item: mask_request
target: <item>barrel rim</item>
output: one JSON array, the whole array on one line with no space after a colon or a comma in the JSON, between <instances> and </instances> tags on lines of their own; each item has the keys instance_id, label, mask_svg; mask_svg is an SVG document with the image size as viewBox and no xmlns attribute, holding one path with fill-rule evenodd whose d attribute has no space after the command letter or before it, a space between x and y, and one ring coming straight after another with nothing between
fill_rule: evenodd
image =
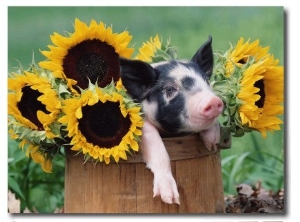
<instances>
[{"instance_id":1,"label":"barrel rim","mask_svg":"<svg viewBox=\"0 0 300 222\"><path fill-rule=\"evenodd\" d=\"M219 150L209 150L205 147L201 138L199 134L191 134L193 135L188 135L176 137L168 137L162 138L163 141L171 161L184 160L194 158L200 158L209 155L215 154ZM120 159L119 162L111 161L110 165L111 164L117 164L136 163L140 163L144 162L140 152L135 152L127 154L127 160ZM84 161L83 154L73 151L69 149L66 149L66 153L68 158L82 158ZM85 162L95 162L95 160L91 158Z\"/></svg>"}]
</instances>

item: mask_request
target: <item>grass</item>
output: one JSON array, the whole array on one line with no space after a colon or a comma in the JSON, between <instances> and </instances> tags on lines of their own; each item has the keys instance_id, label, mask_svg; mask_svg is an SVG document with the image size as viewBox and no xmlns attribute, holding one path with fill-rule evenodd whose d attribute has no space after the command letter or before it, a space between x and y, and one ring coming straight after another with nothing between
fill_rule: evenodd
<instances>
[{"instance_id":1,"label":"grass","mask_svg":"<svg viewBox=\"0 0 300 222\"><path fill-rule=\"evenodd\" d=\"M151 36L160 35L165 41L170 37L172 45L177 46L179 58L191 58L203 42L207 40L208 34L213 37L213 50L227 50L230 42L235 43L241 37L252 40L259 39L261 45L270 46L270 53L280 60L280 65L284 65L284 11L282 7L8 7L8 72L15 71L21 64L25 69L30 65L33 53L37 62L45 59L38 50L47 50L47 45L51 44L50 35L56 32L60 34L73 31L74 18L78 18L82 21L89 23L91 19L102 21L108 25L112 24L114 33L126 30L133 36L132 44L136 49ZM266 140L257 132L250 133L241 138L233 138L231 149L221 151L224 189L226 194L235 193L235 185L246 182L251 183L261 180L264 187L268 189L278 189L284 187L284 129L268 134ZM58 160L56 173L49 175L41 172L35 164L26 157L23 152L18 149L16 141L8 140L9 157L9 185L23 200L23 210L25 205L30 207L34 206L39 207L40 212L53 212L55 205L62 206L63 202L63 183L64 169L63 160ZM47 194L51 200L49 206L42 206L43 198ZM42 179L52 185L40 184ZM56 180L56 184L51 183Z\"/></svg>"},{"instance_id":2,"label":"grass","mask_svg":"<svg viewBox=\"0 0 300 222\"><path fill-rule=\"evenodd\" d=\"M222 161L223 182L225 194L235 194L236 190L235 186L241 183L247 183L252 185L261 180L263 189L276 191L284 187L284 145L282 131L279 131L273 134L269 134L266 139L261 139L261 135L255 132L250 133L240 138L233 138L232 147L228 150L221 151Z\"/></svg>"}]
</instances>

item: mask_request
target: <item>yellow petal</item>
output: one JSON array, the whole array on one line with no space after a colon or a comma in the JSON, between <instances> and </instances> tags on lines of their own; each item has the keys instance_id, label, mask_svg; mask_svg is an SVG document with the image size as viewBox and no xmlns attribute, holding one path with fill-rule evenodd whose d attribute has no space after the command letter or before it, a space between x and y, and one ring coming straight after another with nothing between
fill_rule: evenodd
<instances>
[{"instance_id":1,"label":"yellow petal","mask_svg":"<svg viewBox=\"0 0 300 222\"><path fill-rule=\"evenodd\" d=\"M82 114L82 110L80 105L76 110L75 115L78 119L81 119L83 115Z\"/></svg>"}]
</instances>

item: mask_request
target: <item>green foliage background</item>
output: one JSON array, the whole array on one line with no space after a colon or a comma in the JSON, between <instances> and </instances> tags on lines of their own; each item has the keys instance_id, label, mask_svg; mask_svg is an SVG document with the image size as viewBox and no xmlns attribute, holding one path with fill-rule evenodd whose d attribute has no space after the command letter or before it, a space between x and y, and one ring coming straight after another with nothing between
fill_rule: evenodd
<instances>
[{"instance_id":1,"label":"green foliage background","mask_svg":"<svg viewBox=\"0 0 300 222\"><path fill-rule=\"evenodd\" d=\"M217 7L212 7L8 7L8 72L15 71L21 64L24 68L28 68L31 62L33 53L37 62L44 60L39 50L47 50L47 45L52 44L49 36L55 32L62 34L66 31L72 33L75 17L89 24L91 20L102 21L109 26L113 24L113 32L121 32L127 29L133 37L131 43L136 49L151 36L160 35L165 42L170 37L172 45L177 46L179 58L191 58L203 42L207 40L208 35L212 35L214 52L219 50L223 51L229 49L229 43L236 43L241 36L252 41L259 39L262 46L270 46L269 52L280 60L280 65L284 65L284 7ZM284 187L284 125L281 130L273 133L268 133L266 140L257 132L250 133L241 138L233 138L231 149L221 151L222 158L223 180L225 194L235 194L235 185L242 183L253 184L260 179L266 189L276 190ZM27 206L30 210L34 205L39 212L53 212L55 208L63 206L64 182L64 160L63 156L55 160L53 174L43 173L41 169L29 159L18 148L18 142L8 139L8 186L22 201L22 210Z\"/></svg>"}]
</instances>

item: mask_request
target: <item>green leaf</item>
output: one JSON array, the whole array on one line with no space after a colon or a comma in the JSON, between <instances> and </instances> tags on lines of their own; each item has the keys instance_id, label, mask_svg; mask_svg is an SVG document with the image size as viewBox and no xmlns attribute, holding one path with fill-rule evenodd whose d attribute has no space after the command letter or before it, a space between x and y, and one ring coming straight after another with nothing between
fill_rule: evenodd
<instances>
[{"instance_id":1,"label":"green leaf","mask_svg":"<svg viewBox=\"0 0 300 222\"><path fill-rule=\"evenodd\" d=\"M231 162L232 160L237 158L237 155L232 155L227 157L226 157L221 160L221 164L223 168L226 164Z\"/></svg>"},{"instance_id":2,"label":"green leaf","mask_svg":"<svg viewBox=\"0 0 300 222\"><path fill-rule=\"evenodd\" d=\"M21 190L19 185L16 180L12 177L8 177L8 186L11 191L19 196L23 199L25 199L25 198Z\"/></svg>"},{"instance_id":3,"label":"green leaf","mask_svg":"<svg viewBox=\"0 0 300 222\"><path fill-rule=\"evenodd\" d=\"M59 83L58 87L58 91L59 95L63 96L62 97L66 94L70 94L70 93L66 85L61 83Z\"/></svg>"},{"instance_id":4,"label":"green leaf","mask_svg":"<svg viewBox=\"0 0 300 222\"><path fill-rule=\"evenodd\" d=\"M235 160L235 161L230 173L229 180L232 185L235 183L235 179L238 174L238 172L242 170L243 168L244 161L246 157L250 154L250 152L246 152L242 154L236 159Z\"/></svg>"}]
</instances>

